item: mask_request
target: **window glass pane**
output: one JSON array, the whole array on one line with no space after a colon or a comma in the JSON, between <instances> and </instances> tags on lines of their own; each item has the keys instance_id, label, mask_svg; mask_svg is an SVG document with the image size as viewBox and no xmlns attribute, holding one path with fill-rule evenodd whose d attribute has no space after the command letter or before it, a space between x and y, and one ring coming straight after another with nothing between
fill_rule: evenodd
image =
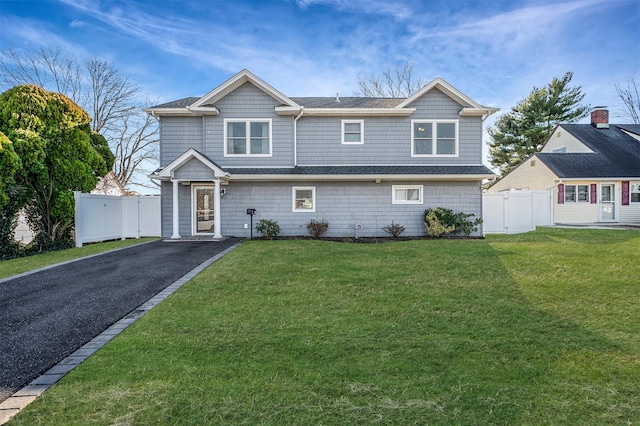
<instances>
[{"instance_id":1,"label":"window glass pane","mask_svg":"<svg viewBox=\"0 0 640 426\"><path fill-rule=\"evenodd\" d=\"M352 132L360 133L360 123L345 123L344 127L345 131L345 132L349 132L354 133Z\"/></svg>"},{"instance_id":2,"label":"window glass pane","mask_svg":"<svg viewBox=\"0 0 640 426\"><path fill-rule=\"evenodd\" d=\"M252 122L251 124L250 122L251 132L251 136L252 138L257 137L267 137L268 139L269 133L269 123L263 122Z\"/></svg>"},{"instance_id":3,"label":"window glass pane","mask_svg":"<svg viewBox=\"0 0 640 426\"><path fill-rule=\"evenodd\" d=\"M246 138L229 138L227 146L227 154L246 154Z\"/></svg>"},{"instance_id":4,"label":"window glass pane","mask_svg":"<svg viewBox=\"0 0 640 426\"><path fill-rule=\"evenodd\" d=\"M438 123L437 126L437 137L440 138L448 138L452 139L455 138L455 124L453 123Z\"/></svg>"},{"instance_id":5,"label":"window glass pane","mask_svg":"<svg viewBox=\"0 0 640 426\"><path fill-rule=\"evenodd\" d=\"M228 123L228 137L246 137L246 124L243 122L230 122L232 123Z\"/></svg>"},{"instance_id":6,"label":"window glass pane","mask_svg":"<svg viewBox=\"0 0 640 426\"><path fill-rule=\"evenodd\" d=\"M432 124L430 123L414 123L414 138L431 138L432 136Z\"/></svg>"},{"instance_id":7,"label":"window glass pane","mask_svg":"<svg viewBox=\"0 0 640 426\"><path fill-rule=\"evenodd\" d=\"M432 141L429 139L418 139L414 141L414 154L432 154Z\"/></svg>"},{"instance_id":8,"label":"window glass pane","mask_svg":"<svg viewBox=\"0 0 640 426\"><path fill-rule=\"evenodd\" d=\"M313 209L313 191L310 189L297 189L295 192L295 209Z\"/></svg>"},{"instance_id":9,"label":"window glass pane","mask_svg":"<svg viewBox=\"0 0 640 426\"><path fill-rule=\"evenodd\" d=\"M640 202L640 193L631 193L630 196L630 201L633 202Z\"/></svg>"},{"instance_id":10,"label":"window glass pane","mask_svg":"<svg viewBox=\"0 0 640 426\"><path fill-rule=\"evenodd\" d=\"M407 200L410 201L418 201L419 199L419 191L416 187L415 189L407 189Z\"/></svg>"},{"instance_id":11,"label":"window glass pane","mask_svg":"<svg viewBox=\"0 0 640 426\"><path fill-rule=\"evenodd\" d=\"M406 201L407 197L406 189L396 189L395 192L395 199L398 201Z\"/></svg>"},{"instance_id":12,"label":"window glass pane","mask_svg":"<svg viewBox=\"0 0 640 426\"><path fill-rule=\"evenodd\" d=\"M576 186L574 185L565 185L565 202L575 202L576 200Z\"/></svg>"},{"instance_id":13,"label":"window glass pane","mask_svg":"<svg viewBox=\"0 0 640 426\"><path fill-rule=\"evenodd\" d=\"M607 185L603 185L602 187L601 196L601 201L608 202L612 201L611 186Z\"/></svg>"},{"instance_id":14,"label":"window glass pane","mask_svg":"<svg viewBox=\"0 0 640 426\"><path fill-rule=\"evenodd\" d=\"M269 139L267 138L251 138L251 154L269 154Z\"/></svg>"},{"instance_id":15,"label":"window glass pane","mask_svg":"<svg viewBox=\"0 0 640 426\"><path fill-rule=\"evenodd\" d=\"M578 201L582 202L586 202L590 201L589 196L589 186L587 185L579 185L578 188Z\"/></svg>"},{"instance_id":16,"label":"window glass pane","mask_svg":"<svg viewBox=\"0 0 640 426\"><path fill-rule=\"evenodd\" d=\"M456 141L447 139L441 140L443 139L438 139L437 142L437 154L440 155L454 155L455 153L455 142Z\"/></svg>"},{"instance_id":17,"label":"window glass pane","mask_svg":"<svg viewBox=\"0 0 640 426\"><path fill-rule=\"evenodd\" d=\"M358 133L345 133L344 137L344 141L347 142L359 142L361 141L360 134Z\"/></svg>"}]
</instances>

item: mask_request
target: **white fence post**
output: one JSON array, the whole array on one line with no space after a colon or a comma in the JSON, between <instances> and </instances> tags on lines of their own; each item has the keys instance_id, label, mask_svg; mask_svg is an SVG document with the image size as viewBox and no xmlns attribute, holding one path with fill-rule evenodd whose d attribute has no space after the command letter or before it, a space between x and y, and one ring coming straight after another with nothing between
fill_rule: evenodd
<instances>
[{"instance_id":1,"label":"white fence post","mask_svg":"<svg viewBox=\"0 0 640 426\"><path fill-rule=\"evenodd\" d=\"M82 231L81 220L82 216L81 203L81 193L77 191L74 191L74 199L75 203L74 214L75 214L74 219L74 230L75 246L79 248L82 247L83 243L82 236L83 238Z\"/></svg>"}]
</instances>

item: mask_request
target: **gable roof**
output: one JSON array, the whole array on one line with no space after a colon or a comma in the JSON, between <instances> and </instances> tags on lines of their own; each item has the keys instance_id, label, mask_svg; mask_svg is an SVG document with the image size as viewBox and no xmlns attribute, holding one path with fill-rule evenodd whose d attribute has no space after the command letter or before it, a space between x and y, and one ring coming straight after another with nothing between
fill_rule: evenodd
<instances>
[{"instance_id":1,"label":"gable roof","mask_svg":"<svg viewBox=\"0 0 640 426\"><path fill-rule=\"evenodd\" d=\"M594 152L590 153L539 153L533 154L539 159L555 174L560 178L640 178L640 141L629 135L620 129L640 135L640 125L617 125L611 124L608 129L598 129L588 124L563 124L559 125Z\"/></svg>"},{"instance_id":2,"label":"gable roof","mask_svg":"<svg viewBox=\"0 0 640 426\"><path fill-rule=\"evenodd\" d=\"M440 90L462 106L460 116L488 116L500 110L480 105L439 77L430 82L416 93L408 98L392 98L346 97L341 98L335 97L288 97L260 79L249 71L244 69L210 92L201 97L188 97L147 108L145 112L154 115L219 115L219 111L215 105L217 101L247 82L252 84L279 102L274 111L279 115L342 116L410 116L416 109L409 106L418 99L434 89Z\"/></svg>"},{"instance_id":3,"label":"gable roof","mask_svg":"<svg viewBox=\"0 0 640 426\"><path fill-rule=\"evenodd\" d=\"M215 177L227 177L228 173L223 170L220 166L203 154L192 148L190 148L177 158L163 168L156 170L150 177L155 179L164 180L168 180L174 178L174 175L177 170L191 160L195 159L199 161L213 172Z\"/></svg>"}]
</instances>

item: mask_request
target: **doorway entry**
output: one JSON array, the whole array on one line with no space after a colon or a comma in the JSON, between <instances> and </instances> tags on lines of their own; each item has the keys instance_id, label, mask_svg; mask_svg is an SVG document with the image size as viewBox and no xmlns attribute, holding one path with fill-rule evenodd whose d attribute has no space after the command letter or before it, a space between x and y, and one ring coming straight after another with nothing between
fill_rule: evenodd
<instances>
[{"instance_id":1,"label":"doorway entry","mask_svg":"<svg viewBox=\"0 0 640 426\"><path fill-rule=\"evenodd\" d=\"M600 221L605 222L610 222L616 220L616 205L615 196L616 184L601 184L600 193L600 204L599 208L600 214Z\"/></svg>"},{"instance_id":2,"label":"doorway entry","mask_svg":"<svg viewBox=\"0 0 640 426\"><path fill-rule=\"evenodd\" d=\"M192 185L192 209L193 235L214 235L214 185Z\"/></svg>"}]
</instances>

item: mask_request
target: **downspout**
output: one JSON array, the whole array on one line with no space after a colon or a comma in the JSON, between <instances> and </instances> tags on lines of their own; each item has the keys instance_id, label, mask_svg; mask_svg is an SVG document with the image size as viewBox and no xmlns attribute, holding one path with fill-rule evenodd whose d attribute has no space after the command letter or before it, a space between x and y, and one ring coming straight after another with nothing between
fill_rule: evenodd
<instances>
[{"instance_id":1,"label":"downspout","mask_svg":"<svg viewBox=\"0 0 640 426\"><path fill-rule=\"evenodd\" d=\"M294 122L293 130L294 132L294 136L293 140L294 144L294 167L297 167L297 122L303 115L304 111L304 107L302 106L298 115L295 117Z\"/></svg>"}]
</instances>

